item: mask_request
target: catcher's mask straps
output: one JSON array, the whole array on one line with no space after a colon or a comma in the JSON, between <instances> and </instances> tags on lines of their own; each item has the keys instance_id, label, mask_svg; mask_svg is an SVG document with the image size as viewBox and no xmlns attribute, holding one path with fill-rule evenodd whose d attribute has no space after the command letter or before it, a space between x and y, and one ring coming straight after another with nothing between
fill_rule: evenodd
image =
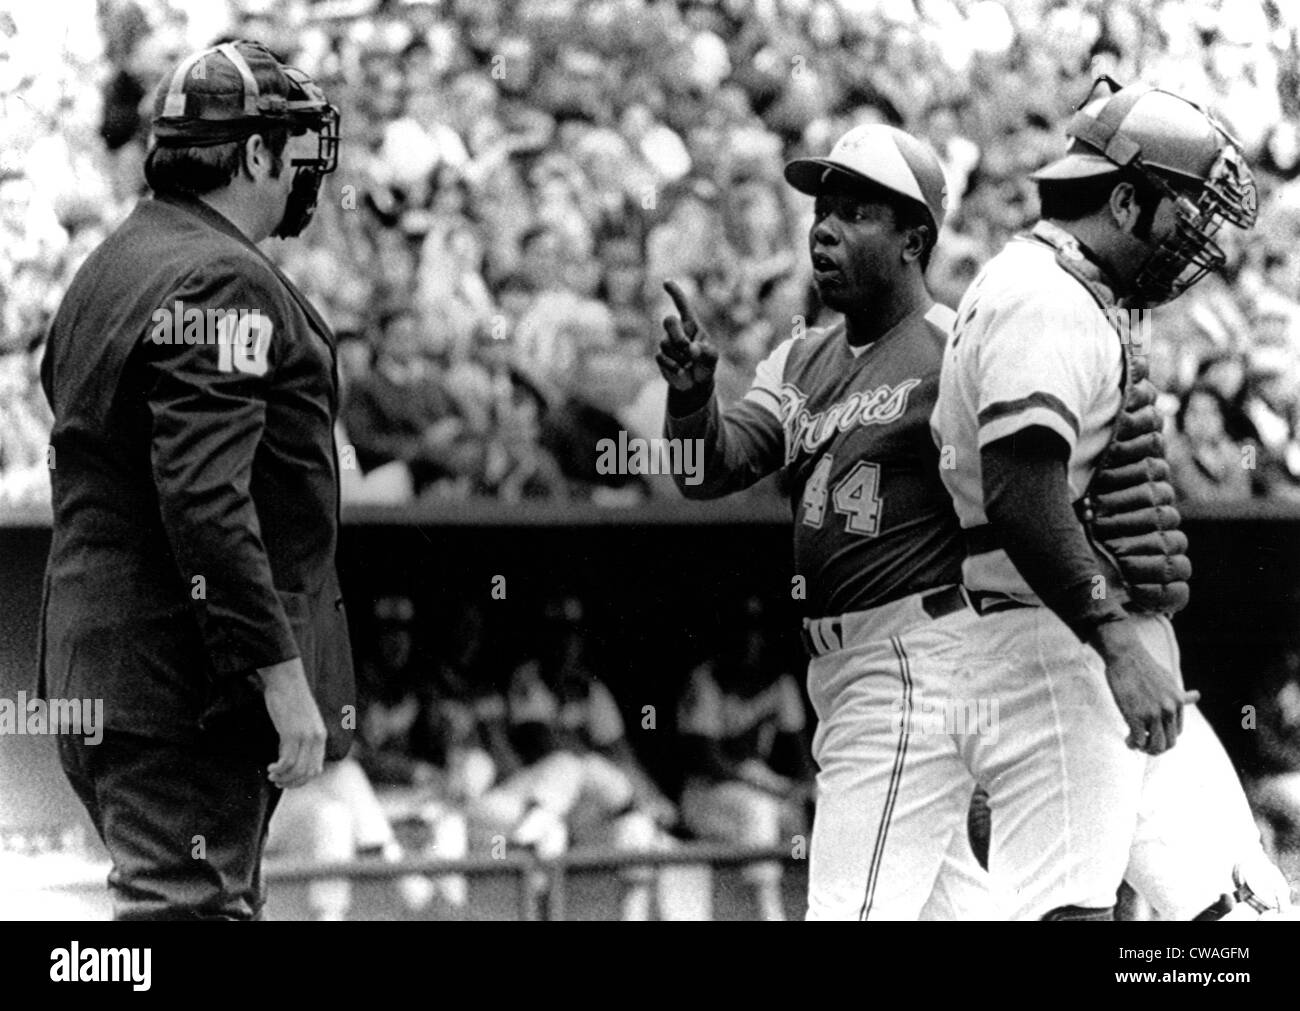
<instances>
[{"instance_id":1,"label":"catcher's mask straps","mask_svg":"<svg viewBox=\"0 0 1300 1011\"><path fill-rule=\"evenodd\" d=\"M1041 921L1114 921L1114 906L1097 908L1068 905L1054 908L1041 917Z\"/></svg>"}]
</instances>

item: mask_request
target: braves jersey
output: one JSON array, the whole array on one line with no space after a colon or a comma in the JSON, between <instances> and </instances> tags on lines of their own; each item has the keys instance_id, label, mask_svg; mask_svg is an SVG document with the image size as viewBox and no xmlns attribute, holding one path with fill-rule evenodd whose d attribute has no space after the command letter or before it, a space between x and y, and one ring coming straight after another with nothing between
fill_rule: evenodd
<instances>
[{"instance_id":1,"label":"braves jersey","mask_svg":"<svg viewBox=\"0 0 1300 1011\"><path fill-rule=\"evenodd\" d=\"M1123 350L1106 315L1085 288L1058 265L1054 248L1028 236L1015 238L983 268L961 301L944 362L932 427L946 465L939 470L973 550L963 566L963 581L971 590L1003 592L1031 601L1038 601L1002 548L979 549L988 544L980 451L988 444L1034 426L1047 427L1069 446L1068 476L1072 501L1083 497L1097 459L1108 442L1111 424L1120 406Z\"/></svg>"},{"instance_id":2,"label":"braves jersey","mask_svg":"<svg viewBox=\"0 0 1300 1011\"><path fill-rule=\"evenodd\" d=\"M665 419L668 437L703 439L703 480L692 486L676 474L677 485L687 497L710 498L736 491L775 471L784 470L793 506L795 571L806 578L808 607L813 615L830 615L865 609L959 580L962 551L958 526L939 476L937 453L929 432L943 350L953 317L949 308L934 303L909 315L879 339L860 349L848 344L843 321L782 342L758 367L752 385L741 401L722 412L715 399L691 415Z\"/></svg>"}]
</instances>

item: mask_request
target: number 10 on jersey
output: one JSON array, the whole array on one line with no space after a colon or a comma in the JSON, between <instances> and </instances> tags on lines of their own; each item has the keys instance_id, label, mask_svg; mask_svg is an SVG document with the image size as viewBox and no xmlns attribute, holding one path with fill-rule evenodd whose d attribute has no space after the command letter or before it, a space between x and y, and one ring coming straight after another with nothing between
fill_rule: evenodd
<instances>
[{"instance_id":1,"label":"number 10 on jersey","mask_svg":"<svg viewBox=\"0 0 1300 1011\"><path fill-rule=\"evenodd\" d=\"M846 517L845 528L848 532L866 536L875 536L879 531L883 502L878 495L880 467L876 464L860 460L830 491L829 496L833 510ZM801 503L804 524L814 528L820 528L824 518L828 493L829 478L833 468L833 456L828 454L821 458L807 481Z\"/></svg>"}]
</instances>

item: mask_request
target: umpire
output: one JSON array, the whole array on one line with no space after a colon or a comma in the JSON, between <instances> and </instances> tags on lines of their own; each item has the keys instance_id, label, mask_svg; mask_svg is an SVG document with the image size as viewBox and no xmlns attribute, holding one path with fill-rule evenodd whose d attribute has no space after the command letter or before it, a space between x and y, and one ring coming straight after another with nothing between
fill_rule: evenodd
<instances>
[{"instance_id":1,"label":"umpire","mask_svg":"<svg viewBox=\"0 0 1300 1011\"><path fill-rule=\"evenodd\" d=\"M334 565L338 520L338 469L332 436L337 403L334 336L313 308L254 243L298 235L311 219L322 178L337 166L338 115L315 83L256 43L239 40L188 56L159 85L145 175L153 192L89 258L75 277L53 322L42 367L43 389L55 415L52 442L53 535L43 602L39 692L46 698L102 698L106 731L97 746L69 734L60 737L61 764L111 855L110 890L118 919L257 919L265 900L259 867L268 823L282 788L300 786L349 749L354 699L350 643Z\"/></svg>"}]
</instances>

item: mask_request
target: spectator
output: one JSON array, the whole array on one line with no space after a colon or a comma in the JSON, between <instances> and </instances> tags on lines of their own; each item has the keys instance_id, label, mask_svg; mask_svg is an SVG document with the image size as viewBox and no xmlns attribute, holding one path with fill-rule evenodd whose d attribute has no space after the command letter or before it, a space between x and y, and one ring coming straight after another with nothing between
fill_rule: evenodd
<instances>
[{"instance_id":1,"label":"spectator","mask_svg":"<svg viewBox=\"0 0 1300 1011\"><path fill-rule=\"evenodd\" d=\"M387 819L415 833L421 855L446 859L464 858L468 851L468 824L465 807L490 787L496 769L468 714L460 685L447 677L436 679L421 671L414 641L414 602L403 596L387 596L377 599L373 612L374 652L364 659L358 671L362 713L356 751L360 766L375 784L380 806ZM403 896L411 907L425 906L435 891L455 907L465 906L468 886L463 876L453 875L430 882L412 878L402 880Z\"/></svg>"},{"instance_id":2,"label":"spectator","mask_svg":"<svg viewBox=\"0 0 1300 1011\"><path fill-rule=\"evenodd\" d=\"M1192 387L1182 398L1175 419L1176 437L1168 442L1168 457L1174 485L1181 496L1202 501L1240 500L1251 496L1254 452L1229 437L1226 430L1227 404L1220 393L1207 384Z\"/></svg>"},{"instance_id":3,"label":"spectator","mask_svg":"<svg viewBox=\"0 0 1300 1011\"><path fill-rule=\"evenodd\" d=\"M1252 782L1251 798L1267 849L1275 859L1300 853L1300 656L1292 651L1284 657L1280 677L1273 677L1269 693L1259 708L1257 716L1260 773Z\"/></svg>"},{"instance_id":4,"label":"spectator","mask_svg":"<svg viewBox=\"0 0 1300 1011\"><path fill-rule=\"evenodd\" d=\"M669 844L658 828L676 820L675 809L638 765L625 736L623 721L615 700L588 665L581 604L571 597L551 609L542 651L515 668L508 695L510 743L523 767L483 797L475 809L479 817L518 845L534 847L541 856L557 856L572 841L582 844L602 843L621 850L645 850ZM628 920L643 920L651 916L653 872L633 866L620 874L623 883L622 916Z\"/></svg>"},{"instance_id":5,"label":"spectator","mask_svg":"<svg viewBox=\"0 0 1300 1011\"><path fill-rule=\"evenodd\" d=\"M382 320L383 337L372 372L353 381L342 418L362 472L392 463L400 463L408 470L417 496L438 484L472 480L481 468L482 447L469 437L463 412L446 387L445 372L440 363L426 352L418 332L418 320L413 312L399 311Z\"/></svg>"},{"instance_id":6,"label":"spectator","mask_svg":"<svg viewBox=\"0 0 1300 1011\"><path fill-rule=\"evenodd\" d=\"M1258 433L1261 449L1260 465L1269 493L1290 498L1300 496L1300 432L1295 425L1300 415L1300 393L1297 389L1297 361L1292 352L1278 348L1264 348L1252 353L1242 400L1243 412Z\"/></svg>"},{"instance_id":7,"label":"spectator","mask_svg":"<svg viewBox=\"0 0 1300 1011\"><path fill-rule=\"evenodd\" d=\"M802 692L794 678L774 661L767 646L760 601L750 600L739 628L740 643L715 661L707 661L693 669L679 704L678 721L685 775L680 804L685 825L698 836L748 847L777 847L807 829L804 807L813 762L802 736L806 727ZM766 920L786 919L780 889L782 870L778 863L748 864L743 873L754 894L760 917Z\"/></svg>"},{"instance_id":8,"label":"spectator","mask_svg":"<svg viewBox=\"0 0 1300 1011\"><path fill-rule=\"evenodd\" d=\"M38 345L34 351L15 351L0 355L0 505L20 505L49 501L49 468L57 462L49 457L49 433L52 420L44 399L38 396L39 387L32 379L36 369Z\"/></svg>"}]
</instances>

